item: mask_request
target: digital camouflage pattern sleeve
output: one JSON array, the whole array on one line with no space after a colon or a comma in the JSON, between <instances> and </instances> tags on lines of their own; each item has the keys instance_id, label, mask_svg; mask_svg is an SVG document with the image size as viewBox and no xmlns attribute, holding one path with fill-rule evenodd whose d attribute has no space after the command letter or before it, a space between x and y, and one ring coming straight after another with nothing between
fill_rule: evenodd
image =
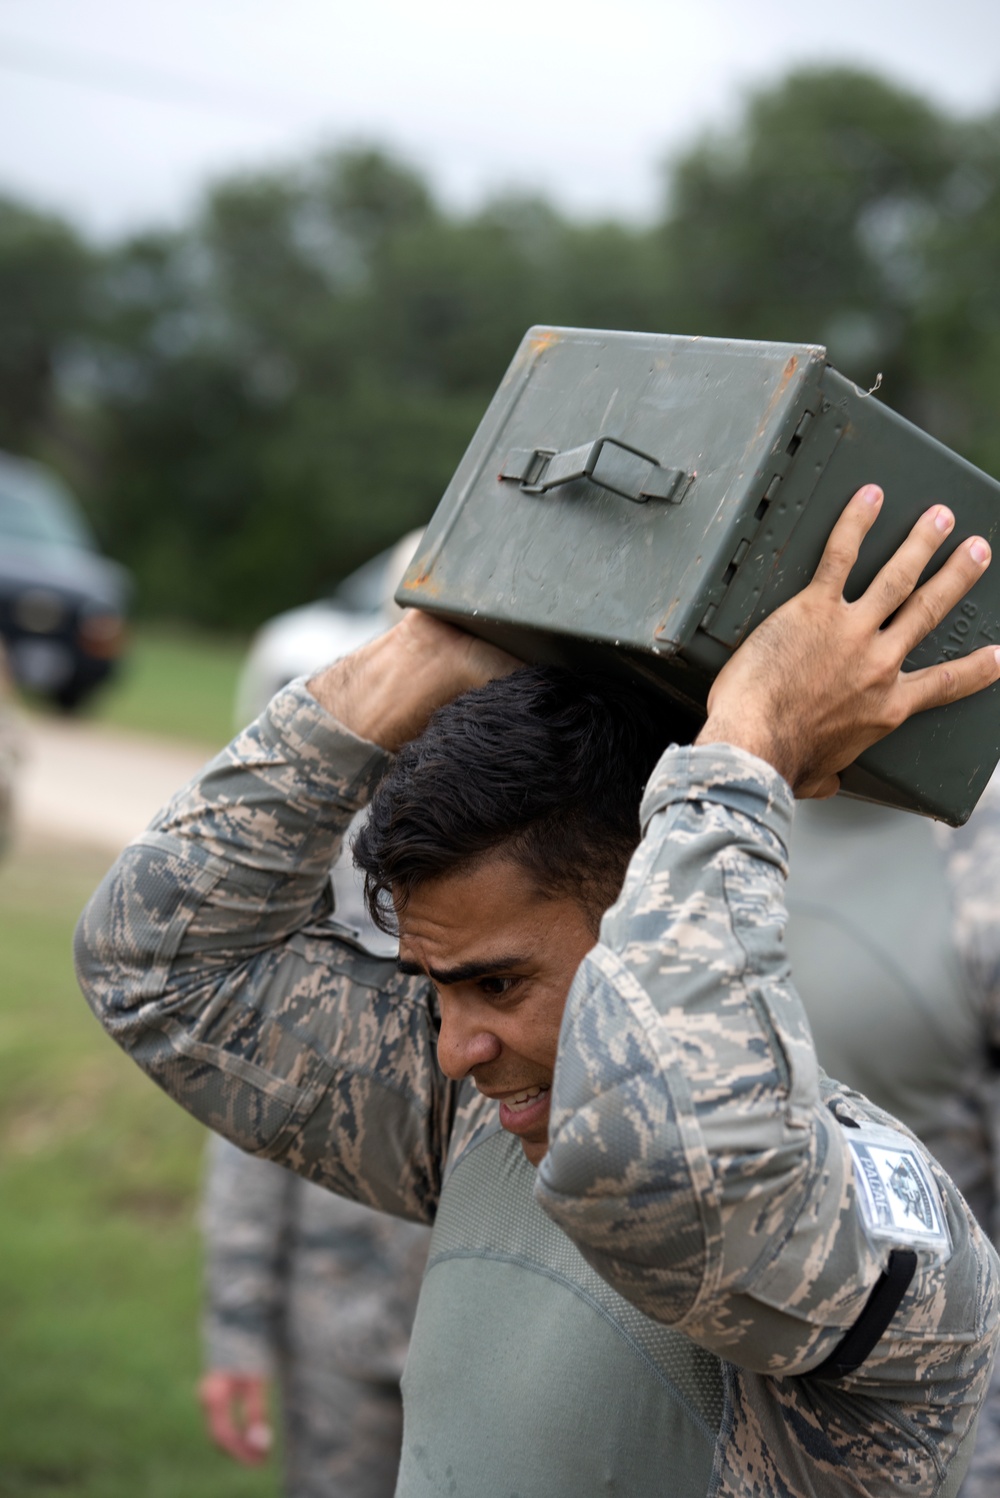
<instances>
[{"instance_id":1,"label":"digital camouflage pattern sleeve","mask_svg":"<svg viewBox=\"0 0 1000 1498\"><path fill-rule=\"evenodd\" d=\"M337 725L299 682L281 692L263 714L197 776L123 853L84 911L76 938L77 971L82 988L105 1028L159 1084L200 1120L244 1149L282 1162L331 1190L411 1220L433 1221L455 1093L435 1066L436 1027L427 982L399 975L393 962L367 955L344 937L330 917L329 871L345 828L385 768L385 753Z\"/></svg>"},{"instance_id":2,"label":"digital camouflage pattern sleeve","mask_svg":"<svg viewBox=\"0 0 1000 1498\"><path fill-rule=\"evenodd\" d=\"M789 787L771 767L741 750L711 745L667 750L649 783L642 811L644 834L618 901L605 916L600 941L577 973L564 1018L553 1090L549 1152L538 1173L538 1199L606 1280L647 1315L678 1328L738 1369L735 1404L753 1446L752 1406L786 1402L789 1418L758 1440L758 1459L774 1466L775 1492L800 1491L788 1478L809 1442L820 1446L818 1417L834 1447L832 1466L857 1469L860 1492L893 1491L901 1451L912 1464L905 1483L913 1491L937 1493L943 1471L972 1425L987 1385L998 1329L997 1258L950 1179L925 1155L939 1187L953 1246L946 1263L922 1251L916 1274L887 1332L857 1372L830 1385L798 1378L823 1362L860 1315L885 1262L863 1228L842 1118L895 1124L871 1104L822 1078L783 947L785 859L793 802ZM860 1405L879 1399L879 1419ZM854 1408L843 1392L866 1396Z\"/></svg>"}]
</instances>

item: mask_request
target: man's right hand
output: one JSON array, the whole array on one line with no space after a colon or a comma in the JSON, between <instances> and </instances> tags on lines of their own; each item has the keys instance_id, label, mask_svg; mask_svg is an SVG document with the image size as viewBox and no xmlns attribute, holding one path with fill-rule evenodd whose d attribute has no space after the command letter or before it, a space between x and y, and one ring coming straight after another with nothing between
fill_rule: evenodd
<instances>
[{"instance_id":1,"label":"man's right hand","mask_svg":"<svg viewBox=\"0 0 1000 1498\"><path fill-rule=\"evenodd\" d=\"M986 645L965 657L910 671L902 670L907 654L940 623L983 574L991 558L986 539L974 535L959 545L935 575L917 587L927 564L954 528L954 515L942 504L928 509L862 595L850 604L843 594L863 539L876 520L884 496L870 484L856 493L833 528L812 582L763 621L731 657L714 682L708 698L709 717L696 743L724 742L748 749L775 766L800 798L832 796L839 787L839 775L867 748L918 712L968 696L1000 679L1000 650Z\"/></svg>"},{"instance_id":2,"label":"man's right hand","mask_svg":"<svg viewBox=\"0 0 1000 1498\"><path fill-rule=\"evenodd\" d=\"M497 677L509 674L523 664L519 659L451 625L411 608L397 625L373 641L321 671L308 682L309 690L326 710L353 733L393 752L421 732L434 711L465 691Z\"/></svg>"},{"instance_id":3,"label":"man's right hand","mask_svg":"<svg viewBox=\"0 0 1000 1498\"><path fill-rule=\"evenodd\" d=\"M214 1369L204 1375L199 1384L198 1392L210 1437L218 1447L243 1465L256 1466L267 1460L272 1444L272 1435L268 1412L268 1381L264 1375Z\"/></svg>"}]
</instances>

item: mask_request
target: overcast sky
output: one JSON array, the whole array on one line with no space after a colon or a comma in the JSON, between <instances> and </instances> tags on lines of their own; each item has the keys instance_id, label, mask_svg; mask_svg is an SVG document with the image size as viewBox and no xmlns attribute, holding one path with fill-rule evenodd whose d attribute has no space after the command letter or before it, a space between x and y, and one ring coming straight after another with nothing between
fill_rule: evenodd
<instances>
[{"instance_id":1,"label":"overcast sky","mask_svg":"<svg viewBox=\"0 0 1000 1498\"><path fill-rule=\"evenodd\" d=\"M570 212L643 216L657 206L659 163L709 125L731 119L745 90L774 80L794 64L848 62L871 67L961 114L1000 107L1000 3L996 0L840 0L827 7L777 0L616 0L616 4L549 0L373 0L350 6L338 0L0 0L0 190L67 214L99 237L181 217L207 181L235 170L281 163L320 147L362 139L384 143L426 170L447 201L464 207L508 186L540 188Z\"/></svg>"}]
</instances>

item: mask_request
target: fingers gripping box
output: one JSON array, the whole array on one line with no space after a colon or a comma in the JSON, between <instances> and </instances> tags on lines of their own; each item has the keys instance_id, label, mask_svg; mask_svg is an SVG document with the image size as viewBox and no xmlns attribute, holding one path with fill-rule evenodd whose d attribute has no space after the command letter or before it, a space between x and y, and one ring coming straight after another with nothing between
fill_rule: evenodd
<instances>
[{"instance_id":1,"label":"fingers gripping box","mask_svg":"<svg viewBox=\"0 0 1000 1498\"><path fill-rule=\"evenodd\" d=\"M817 346L542 327L528 331L424 536L396 600L440 615L528 660L610 669L661 689L701 716L712 679L752 627L809 581L833 523L857 487L875 481L886 491L883 509L851 575L848 597L861 593L928 505L940 501L954 509L958 524L928 570L932 571L969 534L984 534L997 550L1000 485L837 374ZM842 777L848 793L959 823L967 819L1000 756L1000 697L996 686L968 700L918 715L865 753ZM914 669L1000 640L1000 558L974 588L906 661Z\"/></svg>"}]
</instances>

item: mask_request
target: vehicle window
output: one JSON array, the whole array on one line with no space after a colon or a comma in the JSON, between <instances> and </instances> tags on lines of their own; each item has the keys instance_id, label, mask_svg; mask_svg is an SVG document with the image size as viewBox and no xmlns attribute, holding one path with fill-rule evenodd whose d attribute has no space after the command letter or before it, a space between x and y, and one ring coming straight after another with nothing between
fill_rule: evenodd
<instances>
[{"instance_id":1,"label":"vehicle window","mask_svg":"<svg viewBox=\"0 0 1000 1498\"><path fill-rule=\"evenodd\" d=\"M75 510L69 497L62 494L57 486L30 474L18 475L16 484L11 483L7 475L0 475L0 537L51 545L92 548L93 540L82 518Z\"/></svg>"}]
</instances>

